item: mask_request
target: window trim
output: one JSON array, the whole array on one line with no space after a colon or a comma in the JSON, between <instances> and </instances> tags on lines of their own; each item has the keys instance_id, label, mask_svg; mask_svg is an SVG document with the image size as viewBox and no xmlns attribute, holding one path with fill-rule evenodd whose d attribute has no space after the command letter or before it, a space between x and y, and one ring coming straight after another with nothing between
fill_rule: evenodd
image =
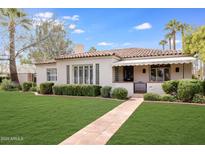
<instances>
[{"instance_id":1,"label":"window trim","mask_svg":"<svg viewBox=\"0 0 205 154\"><path fill-rule=\"evenodd\" d=\"M171 71L170 66L156 66L152 67L151 65L150 70L150 74L149 72L150 76L149 81L152 82L162 82L170 80L171 78L170 69ZM162 81L158 80L158 72L157 71L158 69L162 69L163 71L163 80ZM164 73L166 68L167 69L169 70L169 79L167 80L165 80L165 73ZM156 77L155 75L155 80L153 80L155 81L151 80L152 75L151 74L153 68L155 71Z\"/></svg>"},{"instance_id":2,"label":"window trim","mask_svg":"<svg viewBox=\"0 0 205 154\"><path fill-rule=\"evenodd\" d=\"M73 80L72 80L74 84L93 84L93 64L81 64L79 65L72 65L73 70L72 72ZM85 67L89 68L87 70L88 75L87 80L88 78L88 83L85 83ZM80 77L80 67L82 67L82 77L81 79ZM75 68L77 68L77 80L76 80L75 73ZM92 83L91 81L91 77L90 75L91 71L91 67L92 69ZM81 80L82 79L82 83L80 83ZM78 81L76 82L74 81Z\"/></svg>"},{"instance_id":3,"label":"window trim","mask_svg":"<svg viewBox=\"0 0 205 154\"><path fill-rule=\"evenodd\" d=\"M57 68L48 68L47 67L46 72L47 81L53 81L53 82L57 81ZM56 71L55 75L52 75L51 77L51 74L49 78L48 73L49 70L56 70L55 73ZM53 80L52 78L53 76Z\"/></svg>"}]
</instances>

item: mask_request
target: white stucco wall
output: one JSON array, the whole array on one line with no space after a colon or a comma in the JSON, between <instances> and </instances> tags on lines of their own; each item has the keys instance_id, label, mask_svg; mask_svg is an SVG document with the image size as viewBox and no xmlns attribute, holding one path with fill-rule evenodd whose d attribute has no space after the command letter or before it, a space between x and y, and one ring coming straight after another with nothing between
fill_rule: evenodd
<instances>
[{"instance_id":1,"label":"white stucco wall","mask_svg":"<svg viewBox=\"0 0 205 154\"><path fill-rule=\"evenodd\" d=\"M147 86L147 92L155 93L160 94L164 94L164 92L162 88L162 83L149 83L148 81Z\"/></svg>"},{"instance_id":2,"label":"white stucco wall","mask_svg":"<svg viewBox=\"0 0 205 154\"><path fill-rule=\"evenodd\" d=\"M36 76L37 82L36 80L37 84L38 85L43 82L46 82L47 80L47 68L56 68L56 64L54 63L50 64L45 64L41 65L43 64L39 65L36 65ZM57 80L58 78L58 69L57 71Z\"/></svg>"},{"instance_id":3,"label":"white stucco wall","mask_svg":"<svg viewBox=\"0 0 205 154\"><path fill-rule=\"evenodd\" d=\"M171 80L174 80L183 79L183 64L175 64L171 65L170 73L171 75ZM188 79L192 78L192 64L190 63L188 64L184 64L184 79ZM176 68L178 67L179 68L179 72L176 72Z\"/></svg>"},{"instance_id":4,"label":"white stucco wall","mask_svg":"<svg viewBox=\"0 0 205 154\"><path fill-rule=\"evenodd\" d=\"M148 82L149 80L149 66L147 65L145 66L134 66L134 81L137 82L141 82L139 81L144 82ZM146 73L143 73L143 69L147 70L146 71Z\"/></svg>"},{"instance_id":5,"label":"white stucco wall","mask_svg":"<svg viewBox=\"0 0 205 154\"><path fill-rule=\"evenodd\" d=\"M23 82L27 82L28 80L28 74L26 73L18 73L18 78L21 85Z\"/></svg>"}]
</instances>

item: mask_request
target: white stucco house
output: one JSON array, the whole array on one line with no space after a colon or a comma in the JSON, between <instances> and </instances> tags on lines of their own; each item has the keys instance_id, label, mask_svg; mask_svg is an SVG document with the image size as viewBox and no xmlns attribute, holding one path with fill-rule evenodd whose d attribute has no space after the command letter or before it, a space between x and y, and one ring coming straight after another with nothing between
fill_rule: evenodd
<instances>
[{"instance_id":1,"label":"white stucco house","mask_svg":"<svg viewBox=\"0 0 205 154\"><path fill-rule=\"evenodd\" d=\"M57 84L95 84L103 86L122 87L127 88L129 97L135 93L143 93L147 92L164 93L160 85L165 81L175 79L192 79L192 64L196 58L186 55L179 51L167 50L165 51L153 49L135 48L118 49L103 51L88 52L84 52L82 47L78 47L73 54L66 55L62 55L54 59L54 60L37 63L36 62L37 84L48 81L54 82Z\"/></svg>"}]
</instances>

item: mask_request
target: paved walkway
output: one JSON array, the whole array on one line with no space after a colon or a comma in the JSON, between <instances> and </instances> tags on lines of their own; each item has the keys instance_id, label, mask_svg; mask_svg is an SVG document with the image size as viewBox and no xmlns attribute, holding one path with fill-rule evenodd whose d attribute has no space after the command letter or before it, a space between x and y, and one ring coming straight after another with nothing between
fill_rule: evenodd
<instances>
[{"instance_id":1,"label":"paved walkway","mask_svg":"<svg viewBox=\"0 0 205 154\"><path fill-rule=\"evenodd\" d=\"M135 110L143 101L143 98L132 98L127 101L121 104L112 110L93 122L88 125L74 134L70 137L63 141L60 145L88 145L92 144L102 145L107 143L108 141L112 136L121 126L129 117Z\"/></svg>"}]
</instances>

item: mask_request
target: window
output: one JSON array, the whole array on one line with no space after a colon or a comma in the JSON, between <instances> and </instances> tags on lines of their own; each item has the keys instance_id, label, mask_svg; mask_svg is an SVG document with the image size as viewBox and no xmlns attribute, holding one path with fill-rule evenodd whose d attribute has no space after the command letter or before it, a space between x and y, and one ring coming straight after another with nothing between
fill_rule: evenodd
<instances>
[{"instance_id":1,"label":"window","mask_svg":"<svg viewBox=\"0 0 205 154\"><path fill-rule=\"evenodd\" d=\"M94 66L90 65L90 84L93 84L93 67Z\"/></svg>"},{"instance_id":2,"label":"window","mask_svg":"<svg viewBox=\"0 0 205 154\"><path fill-rule=\"evenodd\" d=\"M150 81L156 81L160 82L170 80L170 71L169 67L170 69L169 65L164 65L166 66L151 66L150 79Z\"/></svg>"},{"instance_id":3,"label":"window","mask_svg":"<svg viewBox=\"0 0 205 154\"><path fill-rule=\"evenodd\" d=\"M88 76L89 72L88 71L88 66L85 66L84 69L84 83L87 84L89 83L89 81L88 78L89 80Z\"/></svg>"},{"instance_id":4,"label":"window","mask_svg":"<svg viewBox=\"0 0 205 154\"><path fill-rule=\"evenodd\" d=\"M133 81L133 66L125 66L124 69L124 81Z\"/></svg>"},{"instance_id":5,"label":"window","mask_svg":"<svg viewBox=\"0 0 205 154\"><path fill-rule=\"evenodd\" d=\"M51 68L47 69L47 81L57 81L57 69L55 68Z\"/></svg>"},{"instance_id":6,"label":"window","mask_svg":"<svg viewBox=\"0 0 205 154\"><path fill-rule=\"evenodd\" d=\"M115 82L118 82L119 80L119 67L115 67Z\"/></svg>"},{"instance_id":7,"label":"window","mask_svg":"<svg viewBox=\"0 0 205 154\"><path fill-rule=\"evenodd\" d=\"M74 83L77 84L78 82L78 67L76 65L74 68Z\"/></svg>"},{"instance_id":8,"label":"window","mask_svg":"<svg viewBox=\"0 0 205 154\"><path fill-rule=\"evenodd\" d=\"M179 67L176 67L176 70L174 71L179 72Z\"/></svg>"},{"instance_id":9,"label":"window","mask_svg":"<svg viewBox=\"0 0 205 154\"><path fill-rule=\"evenodd\" d=\"M96 85L100 84L99 83L100 78L99 75L99 64L96 64Z\"/></svg>"},{"instance_id":10,"label":"window","mask_svg":"<svg viewBox=\"0 0 205 154\"><path fill-rule=\"evenodd\" d=\"M83 84L83 66L80 66L79 69L79 84Z\"/></svg>"},{"instance_id":11,"label":"window","mask_svg":"<svg viewBox=\"0 0 205 154\"><path fill-rule=\"evenodd\" d=\"M78 66L73 66L73 73L74 75L73 80L74 84L93 84L93 66L91 65L80 65Z\"/></svg>"},{"instance_id":12,"label":"window","mask_svg":"<svg viewBox=\"0 0 205 154\"><path fill-rule=\"evenodd\" d=\"M145 74L146 73L146 69L144 68L143 67L142 73Z\"/></svg>"},{"instance_id":13,"label":"window","mask_svg":"<svg viewBox=\"0 0 205 154\"><path fill-rule=\"evenodd\" d=\"M67 74L67 84L70 84L70 66L68 64L66 68Z\"/></svg>"}]
</instances>

